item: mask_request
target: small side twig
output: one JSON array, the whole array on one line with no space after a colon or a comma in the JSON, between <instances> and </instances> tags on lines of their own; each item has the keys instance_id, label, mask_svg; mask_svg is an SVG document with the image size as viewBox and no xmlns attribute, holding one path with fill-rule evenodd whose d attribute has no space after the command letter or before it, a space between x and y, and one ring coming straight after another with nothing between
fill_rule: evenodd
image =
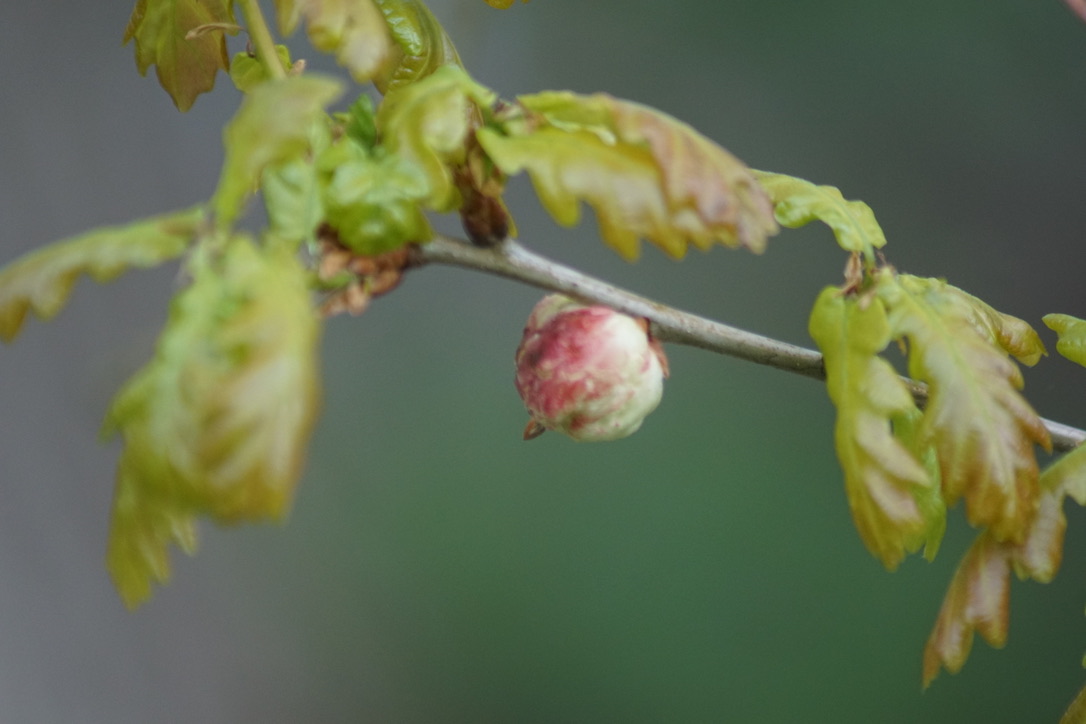
<instances>
[{"instance_id":1,"label":"small side twig","mask_svg":"<svg viewBox=\"0 0 1086 724\"><path fill-rule=\"evenodd\" d=\"M652 334L662 342L691 346L783 370L818 380L826 380L821 354L816 351L750 332L686 312L633 293L543 257L510 240L491 248L481 248L453 238L437 235L430 242L413 247L412 265L441 264L473 269L613 308L624 313L649 320ZM1086 440L1086 431L1053 421L1042 420L1051 435L1054 451L1067 452ZM902 377L920 406L927 402L928 391L924 383Z\"/></svg>"}]
</instances>

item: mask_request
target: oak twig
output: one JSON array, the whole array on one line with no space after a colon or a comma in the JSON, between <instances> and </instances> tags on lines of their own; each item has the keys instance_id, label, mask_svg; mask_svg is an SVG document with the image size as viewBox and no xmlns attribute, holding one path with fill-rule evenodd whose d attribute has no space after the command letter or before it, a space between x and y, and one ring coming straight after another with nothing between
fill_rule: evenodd
<instances>
[{"instance_id":1,"label":"oak twig","mask_svg":"<svg viewBox=\"0 0 1086 724\"><path fill-rule=\"evenodd\" d=\"M628 291L536 254L514 241L507 240L492 248L481 248L453 238L437 235L431 241L414 247L412 265L442 264L478 270L562 294L607 306L632 316L645 317L650 323L652 333L659 341L696 347L820 380L826 379L821 354L816 351L746 331L680 310ZM1086 431L1053 421L1043 420L1051 436L1054 450L1066 452L1086 440ZM923 383L903 377L918 404L923 405L927 399L927 388Z\"/></svg>"}]
</instances>

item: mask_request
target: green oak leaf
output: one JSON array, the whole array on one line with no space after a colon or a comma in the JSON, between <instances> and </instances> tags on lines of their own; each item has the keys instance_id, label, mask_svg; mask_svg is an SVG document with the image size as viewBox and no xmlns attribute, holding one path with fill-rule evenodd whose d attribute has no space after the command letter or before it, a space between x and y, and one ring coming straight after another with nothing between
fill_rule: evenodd
<instances>
[{"instance_id":1,"label":"green oak leaf","mask_svg":"<svg viewBox=\"0 0 1086 724\"><path fill-rule=\"evenodd\" d=\"M755 176L771 198L776 219L783 227L796 228L816 220L821 221L831 228L840 247L847 251L862 254L873 265L876 250L887 244L884 234L869 206L863 201L847 201L838 189L831 186L817 185L805 180L786 175L761 171L754 171Z\"/></svg>"},{"instance_id":2,"label":"green oak leaf","mask_svg":"<svg viewBox=\"0 0 1086 724\"><path fill-rule=\"evenodd\" d=\"M343 124L343 130L348 136L367 150L372 150L377 145L378 139L376 120L376 112L373 101L368 95L362 95L349 107L347 112L338 116Z\"/></svg>"},{"instance_id":3,"label":"green oak leaf","mask_svg":"<svg viewBox=\"0 0 1086 724\"><path fill-rule=\"evenodd\" d=\"M430 195L431 187L423 170L406 159L383 148L368 151L350 137L345 137L320 158L318 165L325 177L323 202L326 209L325 220L336 232L341 243L358 254L374 255L393 250L407 243L426 240L433 234L422 207Z\"/></svg>"},{"instance_id":4,"label":"green oak leaf","mask_svg":"<svg viewBox=\"0 0 1086 724\"><path fill-rule=\"evenodd\" d=\"M828 394L838 410L834 436L837 454L845 476L846 490L853 518L865 546L890 570L895 569L907 553L916 549L924 542L940 536L944 518L941 507L931 503L931 491L937 488L925 468L892 430L896 420L905 422L918 411L909 390L887 361L878 356L892 339L885 309L877 299L844 296L839 288L824 289L813 307L808 330L824 356Z\"/></svg>"},{"instance_id":5,"label":"green oak leaf","mask_svg":"<svg viewBox=\"0 0 1086 724\"><path fill-rule=\"evenodd\" d=\"M424 3L414 0L375 0L385 17L394 45L389 61L381 73L372 79L381 93L386 93L422 79L445 65L463 66L456 49L448 35Z\"/></svg>"},{"instance_id":6,"label":"green oak leaf","mask_svg":"<svg viewBox=\"0 0 1086 724\"><path fill-rule=\"evenodd\" d=\"M179 256L187 250L205 222L206 210L202 205L185 210L162 215L120 226L101 228L47 246L24 255L0 269L0 339L10 343L18 334L29 310L43 320L51 319L64 307L79 276L84 273L99 282L108 282L130 268L149 268Z\"/></svg>"},{"instance_id":7,"label":"green oak leaf","mask_svg":"<svg viewBox=\"0 0 1086 724\"><path fill-rule=\"evenodd\" d=\"M134 607L148 597L152 583L169 578L168 545L175 542L186 552L195 547L194 519L205 514L224 524L284 516L303 465L306 445L315 417L319 394L317 347L320 327L307 290L307 272L291 252L279 246L261 249L241 235L227 241L219 257L206 250L191 262L192 283L176 296L153 360L127 383L114 399L103 428L107 435L118 431L125 442L118 469L107 564L119 592L126 604Z\"/></svg>"},{"instance_id":8,"label":"green oak leaf","mask_svg":"<svg viewBox=\"0 0 1086 724\"><path fill-rule=\"evenodd\" d=\"M238 52L234 57L230 65L229 75L236 88L243 93L249 93L257 86L270 79L266 67L253 55L247 52ZM276 52L279 63L285 68L290 68L292 63L289 49L283 45L276 45Z\"/></svg>"},{"instance_id":9,"label":"green oak leaf","mask_svg":"<svg viewBox=\"0 0 1086 724\"><path fill-rule=\"evenodd\" d=\"M950 505L965 496L968 520L975 526L988 526L997 540L1019 541L1026 532L1035 511L1039 493L1035 443L1050 450L1050 440L1044 424L1020 393L1022 374L1001 346L977 327L970 305L962 305L960 296L940 280L899 275L883 270L877 278L877 294L888 310L892 337L908 339L910 375L929 384L930 394L921 427L920 439L933 444L938 452L944 496Z\"/></svg>"},{"instance_id":10,"label":"green oak leaf","mask_svg":"<svg viewBox=\"0 0 1086 724\"><path fill-rule=\"evenodd\" d=\"M925 440L921 434L922 430L923 412L914 406L902 415L896 416L893 420L893 433L895 438L911 452L914 457L923 467L931 484L912 488L913 494L926 526L924 535L909 542L917 545L922 542L924 546L923 555L926 560L933 561L938 552L946 529L947 506L942 494L941 477L936 447L929 440ZM915 552L911 544L906 550Z\"/></svg>"},{"instance_id":11,"label":"green oak leaf","mask_svg":"<svg viewBox=\"0 0 1086 724\"><path fill-rule=\"evenodd\" d=\"M1064 357L1080 365L1086 366L1086 321L1066 314L1049 314L1043 317L1043 322L1059 335L1057 350Z\"/></svg>"},{"instance_id":12,"label":"green oak leaf","mask_svg":"<svg viewBox=\"0 0 1086 724\"><path fill-rule=\"evenodd\" d=\"M131 16L124 35L124 42L134 41L136 62L140 73L144 76L151 65L156 65L156 74L161 85L169 94L180 111L186 111L191 107L197 96L213 88L217 71L229 69L229 59L223 32L202 33L187 39L187 33L200 26L210 24L234 24L234 19L231 0L138 0Z\"/></svg>"},{"instance_id":13,"label":"green oak leaf","mask_svg":"<svg viewBox=\"0 0 1086 724\"><path fill-rule=\"evenodd\" d=\"M968 319L981 335L1027 366L1034 366L1047 352L1043 343L1033 327L1023 320L1000 312L978 298L941 280L932 279L923 282L939 288L940 292L948 305L954 305L960 307L958 315Z\"/></svg>"},{"instance_id":14,"label":"green oak leaf","mask_svg":"<svg viewBox=\"0 0 1086 724\"><path fill-rule=\"evenodd\" d=\"M517 105L498 115L499 127L482 128L477 134L478 141L495 165L507 175L527 171L545 208L559 224L571 226L579 222L581 200L594 209L604 241L628 260L639 257L639 240L643 237L673 257L682 257L691 243L704 250L715 244L763 251L767 237L777 231L768 199L746 165L687 125L654 109L601 94L587 96L566 92L551 92L519 97Z\"/></svg>"},{"instance_id":15,"label":"green oak leaf","mask_svg":"<svg viewBox=\"0 0 1086 724\"><path fill-rule=\"evenodd\" d=\"M291 35L301 18L305 19L306 29L310 42L318 51L334 54L339 64L347 68L354 80L359 83L369 82L385 72L385 68L390 62L394 47L385 19L374 0L276 0L275 4L279 26L283 35Z\"/></svg>"},{"instance_id":16,"label":"green oak leaf","mask_svg":"<svg viewBox=\"0 0 1086 724\"><path fill-rule=\"evenodd\" d=\"M339 96L342 86L334 79L312 75L290 77L257 86L245 97L239 110L224 130L225 159L219 182L212 203L217 220L223 226L231 224L237 217L247 196L255 189L265 168L305 156L311 149L313 128L324 116L324 108Z\"/></svg>"},{"instance_id":17,"label":"green oak leaf","mask_svg":"<svg viewBox=\"0 0 1086 724\"><path fill-rule=\"evenodd\" d=\"M379 106L376 121L382 144L392 154L398 155L424 172L429 188L426 204L433 210L444 212L457 209L461 199L453 178L451 167L465 163L467 148L473 126L473 116L478 106L487 107L494 102L495 94L473 81L459 66L445 65L422 79L389 92Z\"/></svg>"}]
</instances>

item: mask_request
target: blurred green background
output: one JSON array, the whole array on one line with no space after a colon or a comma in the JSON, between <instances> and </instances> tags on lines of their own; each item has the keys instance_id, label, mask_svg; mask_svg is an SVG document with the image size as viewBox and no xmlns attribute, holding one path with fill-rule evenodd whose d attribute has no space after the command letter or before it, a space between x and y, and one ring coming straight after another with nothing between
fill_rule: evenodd
<instances>
[{"instance_id":1,"label":"blurred green background","mask_svg":"<svg viewBox=\"0 0 1086 724\"><path fill-rule=\"evenodd\" d=\"M10 722L1054 722L1086 678L1080 664L1086 645L1086 514L1070 507L1064 569L1053 585L1013 584L1011 640L999 653L978 641L964 671L920 692L920 654L953 569L972 536L956 509L941 555L932 565L916 558L891 575L867 554L853 529L831 443L832 410L820 384L688 349L670 349L672 372L663 404L635 437L614 444L576 445L554 434L523 444L524 411L512 387L512 355L536 291L455 269L423 269L360 318L331 320L324 339L325 407L289 524L204 531L198 557L177 557L173 582L135 614L124 611L102 566L117 444L99 445L96 428L114 390L147 359L177 280L173 268L129 275L109 287L80 284L71 307L52 324L31 323L15 346L0 350L0 720ZM546 89L605 90L681 117L753 165L835 185L872 205L889 237L888 259L904 271L945 278L1033 324L1051 310L1085 316L1086 28L1059 0L745 1L539 0L499 13L478 0L433 1L475 77L507 96ZM239 100L227 81L181 116L153 80L136 74L130 47L120 47L128 3L0 3L0 260L91 227L179 208L210 196L221 159L220 130ZM823 227L783 232L762 258L721 249L676 263L651 248L629 266L600 245L590 216L574 231L555 228L519 180L511 198L525 244L662 301L807 346L806 312L821 286L839 281L845 259ZM1027 391L1043 415L1084 426L1082 371L1054 356L1027 375Z\"/></svg>"}]
</instances>

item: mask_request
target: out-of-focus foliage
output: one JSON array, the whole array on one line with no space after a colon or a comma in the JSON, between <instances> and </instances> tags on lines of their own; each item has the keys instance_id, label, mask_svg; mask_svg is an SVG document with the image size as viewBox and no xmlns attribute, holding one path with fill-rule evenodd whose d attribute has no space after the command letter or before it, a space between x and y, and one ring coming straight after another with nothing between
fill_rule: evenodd
<instances>
[{"instance_id":1,"label":"out-of-focus foliage","mask_svg":"<svg viewBox=\"0 0 1086 724\"><path fill-rule=\"evenodd\" d=\"M268 166L301 157L310 149L311 135L314 125L324 121L324 108L342 92L340 82L320 76L299 76L260 85L245 97L239 110L224 130L225 159L218 187L211 202L219 225L229 225L237 218L245 198L255 190L261 174Z\"/></svg>"},{"instance_id":2,"label":"out-of-focus foliage","mask_svg":"<svg viewBox=\"0 0 1086 724\"><path fill-rule=\"evenodd\" d=\"M44 320L52 319L64 306L78 277L85 273L99 282L111 281L128 269L152 267L181 255L198 234L206 216L204 206L198 206L186 210L114 227L98 229L67 240L61 241L27 254L0 269L0 340L11 342L20 331L28 310Z\"/></svg>"},{"instance_id":3,"label":"out-of-focus foliage","mask_svg":"<svg viewBox=\"0 0 1086 724\"><path fill-rule=\"evenodd\" d=\"M119 392L107 416L105 432L119 432L125 441L118 470L107 563L122 598L132 607L148 597L153 582L169 578L168 544L175 543L188 552L195 546L194 519L204 514L226 523L283 516L288 507L301 469L318 402L318 321L309 300L308 275L293 254L277 246L261 250L243 235L227 241L221 254L199 253L190 264L193 282L174 299L168 324L159 341L154 359Z\"/></svg>"}]
</instances>

